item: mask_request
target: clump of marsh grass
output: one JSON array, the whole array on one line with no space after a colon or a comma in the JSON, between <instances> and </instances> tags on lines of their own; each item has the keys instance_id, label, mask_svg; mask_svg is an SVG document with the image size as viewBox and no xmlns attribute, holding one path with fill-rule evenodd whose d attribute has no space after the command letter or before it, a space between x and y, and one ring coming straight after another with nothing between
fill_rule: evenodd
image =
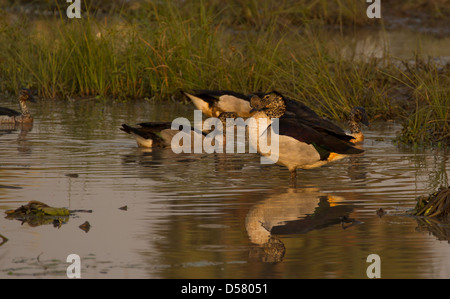
<instances>
[{"instance_id":1,"label":"clump of marsh grass","mask_svg":"<svg viewBox=\"0 0 450 299\"><path fill-rule=\"evenodd\" d=\"M140 73L139 60L136 55L139 51L136 38L131 32L125 37L116 29L107 28L89 18L69 22L65 20L56 18L45 22L40 28L36 29L32 25L25 21L12 24L2 24L4 30L0 30L0 41L2 45L0 72L2 90L13 90L22 85L34 87L39 90L41 96L51 98L70 96L99 96L138 97L144 94L144 86L143 77Z\"/></svg>"},{"instance_id":2,"label":"clump of marsh grass","mask_svg":"<svg viewBox=\"0 0 450 299\"><path fill-rule=\"evenodd\" d=\"M432 217L444 217L444 218L450 214L450 187L441 187L435 192L434 192L427 197L420 197L417 199L417 203L415 208L412 212L412 214L417 216Z\"/></svg>"},{"instance_id":3,"label":"clump of marsh grass","mask_svg":"<svg viewBox=\"0 0 450 299\"><path fill-rule=\"evenodd\" d=\"M433 61L425 61L417 57L413 65L406 64L406 70L401 72L400 80L411 89L415 105L413 113L407 117L402 131L398 139L401 142L411 144L432 144L440 146L447 146L450 142L450 68L438 66Z\"/></svg>"}]
</instances>

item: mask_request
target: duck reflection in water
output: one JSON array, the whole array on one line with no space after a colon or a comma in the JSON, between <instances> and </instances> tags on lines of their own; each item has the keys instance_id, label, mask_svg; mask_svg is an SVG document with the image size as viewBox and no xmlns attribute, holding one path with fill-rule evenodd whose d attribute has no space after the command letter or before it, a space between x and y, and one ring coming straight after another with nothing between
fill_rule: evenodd
<instances>
[{"instance_id":1,"label":"duck reflection in water","mask_svg":"<svg viewBox=\"0 0 450 299\"><path fill-rule=\"evenodd\" d=\"M344 203L345 199L342 197L334 196L321 192L316 188L311 188L299 189L290 188L283 190L276 190L269 196L262 201L254 205L247 214L245 224L247 233L250 241L257 246L251 248L250 255L251 259L257 259L266 262L281 262L285 254L286 247L277 235L304 234L316 229L324 228L328 226L341 224L344 229L359 222L348 217L350 213L353 209L352 205Z\"/></svg>"},{"instance_id":2,"label":"duck reflection in water","mask_svg":"<svg viewBox=\"0 0 450 299\"><path fill-rule=\"evenodd\" d=\"M31 143L28 139L27 137L28 133L32 130L33 127L33 123L0 123L0 138L4 135L11 134L15 134L18 130L19 132L17 138L17 148L18 152L25 153L30 153L31 151Z\"/></svg>"}]
</instances>

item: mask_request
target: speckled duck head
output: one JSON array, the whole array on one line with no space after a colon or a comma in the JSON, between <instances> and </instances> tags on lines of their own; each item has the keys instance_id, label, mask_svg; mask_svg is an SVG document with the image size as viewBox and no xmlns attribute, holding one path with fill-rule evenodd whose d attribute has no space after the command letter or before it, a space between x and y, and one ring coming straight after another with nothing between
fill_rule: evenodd
<instances>
[{"instance_id":1,"label":"speckled duck head","mask_svg":"<svg viewBox=\"0 0 450 299\"><path fill-rule=\"evenodd\" d=\"M362 107L357 106L352 109L350 113L348 118L348 122L349 128L352 133L359 133L361 129L361 123L367 126L369 126L368 116L367 115L366 110Z\"/></svg>"},{"instance_id":2,"label":"speckled duck head","mask_svg":"<svg viewBox=\"0 0 450 299\"><path fill-rule=\"evenodd\" d=\"M18 100L22 111L23 118L31 120L32 118L27 106L27 102L31 102L36 103L36 101L33 96L31 90L30 90L26 88L22 88L19 92Z\"/></svg>"},{"instance_id":3,"label":"speckled duck head","mask_svg":"<svg viewBox=\"0 0 450 299\"><path fill-rule=\"evenodd\" d=\"M268 118L278 118L284 115L286 111L286 105L285 101L283 97L280 93L276 92L270 92L262 98L255 96L251 97L251 105L254 110L259 111L263 111Z\"/></svg>"},{"instance_id":4,"label":"speckled duck head","mask_svg":"<svg viewBox=\"0 0 450 299\"><path fill-rule=\"evenodd\" d=\"M27 101L31 102L36 103L36 101L32 94L31 90L30 90L26 88L22 88L19 92L19 99L18 97L19 102L27 102Z\"/></svg>"}]
</instances>

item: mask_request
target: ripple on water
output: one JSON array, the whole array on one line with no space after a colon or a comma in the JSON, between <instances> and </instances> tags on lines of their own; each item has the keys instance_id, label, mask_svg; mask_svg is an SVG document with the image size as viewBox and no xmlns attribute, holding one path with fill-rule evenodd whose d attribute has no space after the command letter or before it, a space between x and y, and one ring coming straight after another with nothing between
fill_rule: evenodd
<instances>
[{"instance_id":1,"label":"ripple on water","mask_svg":"<svg viewBox=\"0 0 450 299\"><path fill-rule=\"evenodd\" d=\"M79 214L57 229L50 224L35 227L5 218L0 224L1 233L9 239L1 246L4 254L0 262L0 277L20 277L38 275L49 277L64 277L67 252L79 254L91 267L84 277L184 278L188 277L231 278L314 278L335 277L366 278L367 254L376 253L382 257L382 277L405 278L448 277L449 261L448 241L422 225L415 218L399 216L414 205L415 197L428 193L441 184L448 184L448 159L445 153L397 148L391 141L398 127L392 124L376 124L367 131L364 154L332 163L324 167L310 170L298 170L297 188L289 188L289 173L286 168L275 165L261 165L256 155L176 155L169 150L139 150L133 139L119 130L121 124L164 119L148 119L149 108L143 103L135 109L124 109L123 104L112 105L105 110L110 123L99 126L96 114L86 115L84 121L72 121L76 116L73 109L41 106L35 121L35 127L24 136L16 131L0 136L0 206L3 210L15 208L30 200L39 200L53 206L65 206L74 209L93 209L93 214ZM254 241L271 233L279 247L264 247ZM35 257L44 251L41 261L55 260L55 267L44 273ZM87 234L77 227L88 220L92 227ZM183 106L177 108L181 115L189 115L191 107ZM381 207L388 213L380 219L375 212ZM274 264L271 253L283 258ZM125 205L129 208L125 211L118 208ZM249 230L249 222L256 224ZM41 123L40 115L47 117Z\"/></svg>"}]
</instances>

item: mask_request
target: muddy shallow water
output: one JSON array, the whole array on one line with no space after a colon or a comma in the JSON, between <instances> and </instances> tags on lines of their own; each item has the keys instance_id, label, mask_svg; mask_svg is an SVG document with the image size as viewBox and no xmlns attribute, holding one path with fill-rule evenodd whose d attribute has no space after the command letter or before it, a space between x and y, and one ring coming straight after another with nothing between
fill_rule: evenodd
<instances>
[{"instance_id":1,"label":"muddy shallow water","mask_svg":"<svg viewBox=\"0 0 450 299\"><path fill-rule=\"evenodd\" d=\"M400 126L391 122L376 123L366 130L365 153L360 156L341 160L317 169L299 170L297 188L289 188L289 173L285 168L274 165L261 165L258 156L251 154L207 154L175 155L170 149L148 151L137 148L133 138L119 130L120 124L147 121L168 121L180 116L194 119L191 105L146 102L126 103L106 103L86 100L73 102L42 102L30 107L36 118L31 130L1 127L0 135L0 233L9 240L0 245L0 278L66 278L67 256L74 253L81 257L81 278L366 278L369 254L378 254L381 260L381 278L450 278L449 224L424 225L421 220L405 216L405 211L414 207L416 197L427 194L448 183L450 163L444 151L414 149L397 147L392 142ZM93 210L75 214L59 227L52 224L34 225L4 218L4 211L25 204L32 199L57 207L66 207L72 210ZM259 242L269 229L274 241L266 247ZM91 226L88 233L78 227L87 220ZM388 213L379 218L376 211L381 207ZM8 100L5 105L15 108L16 102Z\"/></svg>"}]
</instances>

